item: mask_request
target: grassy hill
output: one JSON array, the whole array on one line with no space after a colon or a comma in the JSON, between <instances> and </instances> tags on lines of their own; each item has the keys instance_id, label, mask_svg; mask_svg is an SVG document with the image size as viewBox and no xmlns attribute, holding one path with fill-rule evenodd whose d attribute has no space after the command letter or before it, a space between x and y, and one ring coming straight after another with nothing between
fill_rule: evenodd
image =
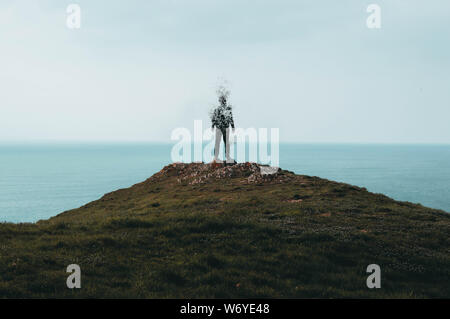
<instances>
[{"instance_id":1,"label":"grassy hill","mask_svg":"<svg viewBox=\"0 0 450 319\"><path fill-rule=\"evenodd\" d=\"M362 188L281 170L272 175L263 175L258 165L248 163L231 166L196 164L172 164L142 183L104 195L101 199L36 224L0 224L0 297L125 297L154 298L273 297L277 298L298 297L344 297L395 298L450 297L450 214L411 203L395 201L383 195L371 193ZM80 264L82 275L82 288L71 290L66 287L66 267L70 264ZM366 266L375 263L381 266L381 289L368 289L366 285Z\"/></svg>"}]
</instances>

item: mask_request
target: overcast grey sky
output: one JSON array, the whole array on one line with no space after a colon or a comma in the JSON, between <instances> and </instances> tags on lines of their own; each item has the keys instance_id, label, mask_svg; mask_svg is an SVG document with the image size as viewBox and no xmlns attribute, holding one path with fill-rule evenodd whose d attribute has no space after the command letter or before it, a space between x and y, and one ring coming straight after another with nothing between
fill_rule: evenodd
<instances>
[{"instance_id":1,"label":"overcast grey sky","mask_svg":"<svg viewBox=\"0 0 450 319\"><path fill-rule=\"evenodd\" d=\"M335 1L267 0L130 0L124 1L0 0L0 140L170 141L170 132L177 127L192 128L194 119L202 119L208 124L208 111L216 103L215 88L218 77L225 77L231 84L236 126L245 127L278 127L282 141L301 142L416 143L450 143L450 0ZM71 30L66 27L66 8L73 1L81 6L81 30ZM371 2L381 5L382 29L368 29L366 8Z\"/></svg>"}]
</instances>

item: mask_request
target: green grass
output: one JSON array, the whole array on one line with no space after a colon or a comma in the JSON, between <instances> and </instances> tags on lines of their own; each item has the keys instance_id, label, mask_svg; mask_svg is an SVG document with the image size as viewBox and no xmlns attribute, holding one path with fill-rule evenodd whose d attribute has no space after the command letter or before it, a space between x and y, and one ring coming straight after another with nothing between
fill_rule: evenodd
<instances>
[{"instance_id":1,"label":"green grass","mask_svg":"<svg viewBox=\"0 0 450 319\"><path fill-rule=\"evenodd\" d=\"M230 178L195 186L177 182L176 171L164 176L158 176L129 188L107 194L99 200L35 224L0 224L0 298L43 297L81 298L90 297L117 298L232 298L263 297L286 298L450 298L450 214L409 203L395 201L383 195L370 193L363 189L314 177L296 175L289 183L246 184L243 177ZM66 267L70 264L79 264L82 272L82 288L71 290L66 287ZM373 263L381 265L382 289L366 288L366 266Z\"/></svg>"}]
</instances>

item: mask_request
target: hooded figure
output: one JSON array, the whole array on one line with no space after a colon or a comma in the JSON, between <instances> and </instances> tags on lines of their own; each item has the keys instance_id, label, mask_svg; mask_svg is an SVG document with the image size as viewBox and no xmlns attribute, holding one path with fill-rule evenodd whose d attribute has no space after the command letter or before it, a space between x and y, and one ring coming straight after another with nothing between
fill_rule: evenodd
<instances>
[{"instance_id":1,"label":"hooded figure","mask_svg":"<svg viewBox=\"0 0 450 319\"><path fill-rule=\"evenodd\" d=\"M219 106L212 111L211 113L212 129L216 128L215 140L214 161L217 162L223 162L218 159L221 140L222 137L225 145L226 161L228 163L234 163L234 161L230 156L229 129L230 125L234 131L234 127L235 129L232 113L232 107L227 102L227 100L230 92L223 87L220 87L217 91L219 102Z\"/></svg>"}]
</instances>

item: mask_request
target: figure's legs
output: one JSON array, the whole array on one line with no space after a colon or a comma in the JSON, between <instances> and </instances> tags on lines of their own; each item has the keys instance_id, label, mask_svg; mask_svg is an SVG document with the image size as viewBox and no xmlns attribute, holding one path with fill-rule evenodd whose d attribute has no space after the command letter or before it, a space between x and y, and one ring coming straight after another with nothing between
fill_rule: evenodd
<instances>
[{"instance_id":1,"label":"figure's legs","mask_svg":"<svg viewBox=\"0 0 450 319\"><path fill-rule=\"evenodd\" d=\"M215 140L214 157L214 161L220 163L222 163L222 161L218 159L219 155L221 139L222 135L223 135L221 130L217 128L216 129Z\"/></svg>"},{"instance_id":2,"label":"figure's legs","mask_svg":"<svg viewBox=\"0 0 450 319\"><path fill-rule=\"evenodd\" d=\"M229 163L234 163L234 161L230 156L230 136L229 135L230 131L228 127L226 130L222 131L223 137L224 142L225 146L226 162Z\"/></svg>"}]
</instances>

